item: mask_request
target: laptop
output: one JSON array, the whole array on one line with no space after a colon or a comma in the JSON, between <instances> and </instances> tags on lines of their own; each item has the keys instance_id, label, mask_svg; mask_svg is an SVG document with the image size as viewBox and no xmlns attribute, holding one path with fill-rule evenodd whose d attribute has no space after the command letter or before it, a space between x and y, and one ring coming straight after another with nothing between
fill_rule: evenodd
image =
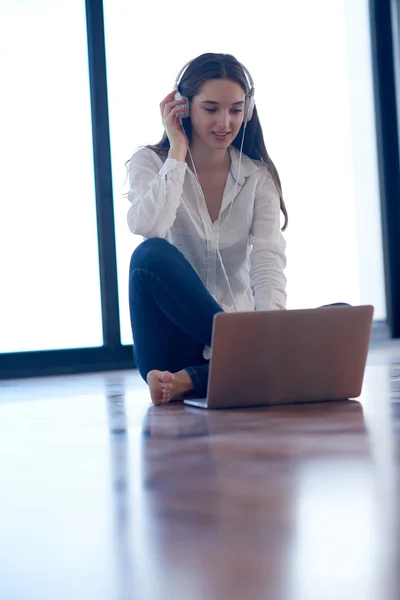
<instances>
[{"instance_id":1,"label":"laptop","mask_svg":"<svg viewBox=\"0 0 400 600\"><path fill-rule=\"evenodd\" d=\"M341 305L307 309L228 313L217 313L214 318L207 398L184 400L185 404L208 409L251 407L293 403L316 402L357 398L361 392L369 346L374 308L370 305L355 306Z\"/></svg>"}]
</instances>

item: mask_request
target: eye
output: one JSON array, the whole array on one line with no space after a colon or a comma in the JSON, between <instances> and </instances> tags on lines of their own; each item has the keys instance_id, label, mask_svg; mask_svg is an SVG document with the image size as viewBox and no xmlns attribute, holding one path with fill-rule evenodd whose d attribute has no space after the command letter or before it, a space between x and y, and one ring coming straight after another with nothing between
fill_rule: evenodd
<instances>
[{"instance_id":1,"label":"eye","mask_svg":"<svg viewBox=\"0 0 400 600\"><path fill-rule=\"evenodd\" d=\"M209 109L205 108L206 111L210 113L215 113L217 109ZM235 113L239 113L244 112L240 109L232 109L232 112Z\"/></svg>"}]
</instances>

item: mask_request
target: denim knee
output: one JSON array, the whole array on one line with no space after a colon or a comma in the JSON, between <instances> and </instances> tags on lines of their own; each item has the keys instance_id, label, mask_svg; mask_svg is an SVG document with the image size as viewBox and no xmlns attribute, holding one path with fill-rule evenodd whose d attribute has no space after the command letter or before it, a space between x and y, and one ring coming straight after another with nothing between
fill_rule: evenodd
<instances>
[{"instance_id":1,"label":"denim knee","mask_svg":"<svg viewBox=\"0 0 400 600\"><path fill-rule=\"evenodd\" d=\"M166 260L178 251L174 246L164 239L155 237L144 240L133 252L130 263L130 272L135 269L147 269L151 270L155 266Z\"/></svg>"},{"instance_id":2,"label":"denim knee","mask_svg":"<svg viewBox=\"0 0 400 600\"><path fill-rule=\"evenodd\" d=\"M336 306L351 306L353 305L343 302L336 302L338 303L333 303L325 305L323 305L319 308L327 307Z\"/></svg>"}]
</instances>

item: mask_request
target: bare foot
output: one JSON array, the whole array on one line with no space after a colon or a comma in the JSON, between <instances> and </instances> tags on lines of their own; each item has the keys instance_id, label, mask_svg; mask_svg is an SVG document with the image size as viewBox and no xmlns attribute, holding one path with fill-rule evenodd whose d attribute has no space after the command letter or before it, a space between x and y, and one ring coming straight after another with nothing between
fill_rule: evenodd
<instances>
[{"instance_id":1,"label":"bare foot","mask_svg":"<svg viewBox=\"0 0 400 600\"><path fill-rule=\"evenodd\" d=\"M194 388L190 377L185 369L174 374L168 371L151 370L147 375L147 382L149 386L151 398L152 402L157 405L171 401L181 397L184 393Z\"/></svg>"}]
</instances>

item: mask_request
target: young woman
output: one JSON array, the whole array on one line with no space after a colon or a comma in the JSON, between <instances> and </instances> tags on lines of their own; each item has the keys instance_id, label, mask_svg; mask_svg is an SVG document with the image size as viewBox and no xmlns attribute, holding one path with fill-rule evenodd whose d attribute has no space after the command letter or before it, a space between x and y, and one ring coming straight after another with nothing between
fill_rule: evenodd
<instances>
[{"instance_id":1,"label":"young woman","mask_svg":"<svg viewBox=\"0 0 400 600\"><path fill-rule=\"evenodd\" d=\"M134 250L130 263L129 298L135 360L141 376L147 381L153 403L158 404L190 395L206 396L213 318L217 312L286 309L285 242L281 232L280 210L284 217L283 231L287 225L287 215L277 171L266 150L261 126L254 103L252 76L232 55L206 53L190 62L173 91L159 104L165 132L158 145L141 148L130 158L128 170L130 180L128 223L131 232L148 238Z\"/></svg>"}]
</instances>

